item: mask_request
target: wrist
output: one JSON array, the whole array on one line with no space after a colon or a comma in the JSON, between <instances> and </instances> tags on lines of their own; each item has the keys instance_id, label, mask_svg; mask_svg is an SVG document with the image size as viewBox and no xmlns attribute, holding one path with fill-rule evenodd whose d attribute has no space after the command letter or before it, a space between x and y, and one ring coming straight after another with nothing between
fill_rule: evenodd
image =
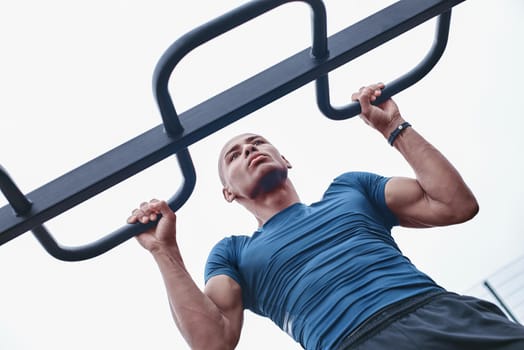
<instances>
[{"instance_id":1,"label":"wrist","mask_svg":"<svg viewBox=\"0 0 524 350\"><path fill-rule=\"evenodd\" d=\"M387 140L390 145L390 146L394 146L395 141L404 133L406 129L407 129L412 126L409 122L403 121L405 122L400 123L390 134L387 139Z\"/></svg>"},{"instance_id":2,"label":"wrist","mask_svg":"<svg viewBox=\"0 0 524 350\"><path fill-rule=\"evenodd\" d=\"M400 125L405 122L404 118L399 114L397 116L392 118L390 122L381 130L380 131L386 140L390 137L391 133L395 131L399 125Z\"/></svg>"},{"instance_id":3,"label":"wrist","mask_svg":"<svg viewBox=\"0 0 524 350\"><path fill-rule=\"evenodd\" d=\"M167 257L165 256L173 257L180 256L180 252L178 247L176 243L174 244L156 244L153 246L149 247L149 251L155 258L160 257Z\"/></svg>"}]
</instances>

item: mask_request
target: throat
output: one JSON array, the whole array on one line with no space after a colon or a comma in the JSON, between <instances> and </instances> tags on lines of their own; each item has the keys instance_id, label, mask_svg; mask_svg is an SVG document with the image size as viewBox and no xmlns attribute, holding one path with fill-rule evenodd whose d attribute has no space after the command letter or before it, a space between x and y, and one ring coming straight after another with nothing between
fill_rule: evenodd
<instances>
[{"instance_id":1,"label":"throat","mask_svg":"<svg viewBox=\"0 0 524 350\"><path fill-rule=\"evenodd\" d=\"M298 195L290 181L286 181L285 185L275 188L269 192L261 192L246 205L256 218L260 227L270 218L282 210L296 203L300 203L300 199Z\"/></svg>"},{"instance_id":2,"label":"throat","mask_svg":"<svg viewBox=\"0 0 524 350\"><path fill-rule=\"evenodd\" d=\"M251 193L249 193L249 197L254 200L259 197L275 197L275 193L278 198L280 192L285 192L286 183L288 182L287 175L287 171L275 171L268 174L261 179L252 189Z\"/></svg>"}]
</instances>

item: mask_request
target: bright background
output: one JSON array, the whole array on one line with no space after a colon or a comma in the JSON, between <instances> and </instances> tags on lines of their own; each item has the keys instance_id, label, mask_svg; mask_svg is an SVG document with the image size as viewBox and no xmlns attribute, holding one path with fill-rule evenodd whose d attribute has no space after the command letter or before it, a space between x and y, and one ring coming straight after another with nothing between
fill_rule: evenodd
<instances>
[{"instance_id":1,"label":"bright background","mask_svg":"<svg viewBox=\"0 0 524 350\"><path fill-rule=\"evenodd\" d=\"M172 42L191 29L245 2L240 0L204 1L92 1L86 2L25 0L0 3L1 62L0 69L0 164L5 167L23 191L28 192L120 144L162 123L151 92L151 75L159 57ZM449 43L441 61L424 80L395 97L405 118L454 163L479 199L481 211L471 222L450 227L421 230L394 228L394 235L403 251L416 265L449 290L465 292L492 273L522 255L524 246L522 207L524 168L522 159L524 120L522 110L524 2L517 0L469 0L457 6L453 12ZM161 277L151 256L132 239L100 257L77 263L62 262L48 256L29 232L0 247L0 350L69 349L188 349L172 321ZM330 121L317 110L312 83L296 91L198 143L190 148L197 171L196 191L179 212L178 238L187 267L199 286L203 286L203 270L208 251L223 235L252 233L257 223L242 207L223 201L216 171L217 152L225 141L240 132L258 132L271 140L294 165L290 175L306 204L318 199L332 178L347 170L365 170L387 175L412 175L412 171L396 150L390 148L382 137L357 118L339 122ZM281 7L190 53L175 70L170 91L180 112L310 45L310 10L304 3L293 3ZM170 197L178 187L179 177L176 161L170 158L45 224L60 242L69 245L83 245L121 226L132 209L145 199ZM424 56L433 40L434 20L331 73L333 103L345 104L353 91L370 82L390 81L413 67ZM298 345L272 323L247 312L239 349L299 349ZM394 1L325 0L330 35L388 5Z\"/></svg>"}]
</instances>

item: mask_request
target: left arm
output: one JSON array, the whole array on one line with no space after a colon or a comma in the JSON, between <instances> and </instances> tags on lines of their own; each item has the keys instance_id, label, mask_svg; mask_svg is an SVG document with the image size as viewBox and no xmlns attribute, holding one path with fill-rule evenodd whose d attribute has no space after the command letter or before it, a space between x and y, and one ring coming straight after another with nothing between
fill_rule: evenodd
<instances>
[{"instance_id":1,"label":"left arm","mask_svg":"<svg viewBox=\"0 0 524 350\"><path fill-rule=\"evenodd\" d=\"M400 177L394 177L387 184L385 190L386 204L398 218L401 225L411 227L428 227L454 224L470 220L478 211L478 204L473 194L455 168L441 153L411 127L404 130L395 140L393 145L404 157L413 169L416 175L415 179ZM393 100L389 99L379 106L375 106L371 104L381 92L384 84L375 84L361 89L351 97L360 102L362 109L362 119L383 134L386 139L396 127L404 122L397 106Z\"/></svg>"}]
</instances>

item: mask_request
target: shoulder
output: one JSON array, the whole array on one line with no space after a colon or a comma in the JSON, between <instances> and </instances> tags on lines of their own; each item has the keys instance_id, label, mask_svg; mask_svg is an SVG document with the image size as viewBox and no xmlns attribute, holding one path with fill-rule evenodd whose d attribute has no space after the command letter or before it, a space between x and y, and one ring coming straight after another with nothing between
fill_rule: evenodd
<instances>
[{"instance_id":1,"label":"shoulder","mask_svg":"<svg viewBox=\"0 0 524 350\"><path fill-rule=\"evenodd\" d=\"M376 186L383 186L389 179L389 178L375 173L363 171L350 171L342 174L338 176L332 181L331 185L337 185L361 188L368 188Z\"/></svg>"},{"instance_id":2,"label":"shoulder","mask_svg":"<svg viewBox=\"0 0 524 350\"><path fill-rule=\"evenodd\" d=\"M244 249L248 244L251 238L250 236L244 235L232 235L223 238L214 245L209 254L208 259L208 263L214 261L228 261L233 264L236 265Z\"/></svg>"},{"instance_id":3,"label":"shoulder","mask_svg":"<svg viewBox=\"0 0 524 350\"><path fill-rule=\"evenodd\" d=\"M226 252L236 251L242 248L246 244L250 237L245 235L232 235L223 238L215 244L215 245L212 249L211 254L217 251Z\"/></svg>"},{"instance_id":4,"label":"shoulder","mask_svg":"<svg viewBox=\"0 0 524 350\"><path fill-rule=\"evenodd\" d=\"M324 198L333 197L331 198L336 198L353 194L363 196L369 200L376 201L381 203L385 201L385 191L386 185L391 178L380 175L372 172L360 171L353 171L344 173L335 178L324 194Z\"/></svg>"},{"instance_id":5,"label":"shoulder","mask_svg":"<svg viewBox=\"0 0 524 350\"><path fill-rule=\"evenodd\" d=\"M359 198L364 201L357 202L363 205L364 202L370 204L369 209L376 214L377 218L382 218L381 221L385 223L389 228L398 224L398 219L391 211L386 203L385 192L387 183L391 178L371 172L361 171L353 171L344 173L335 178L331 185L326 192L324 198L349 198L354 201Z\"/></svg>"},{"instance_id":6,"label":"shoulder","mask_svg":"<svg viewBox=\"0 0 524 350\"><path fill-rule=\"evenodd\" d=\"M241 279L238 272L239 260L242 254L242 250L249 237L247 236L230 236L224 238L217 242L210 252L207 259L205 269L205 283L212 277L218 275L226 275L230 277L239 284L241 284Z\"/></svg>"}]
</instances>

